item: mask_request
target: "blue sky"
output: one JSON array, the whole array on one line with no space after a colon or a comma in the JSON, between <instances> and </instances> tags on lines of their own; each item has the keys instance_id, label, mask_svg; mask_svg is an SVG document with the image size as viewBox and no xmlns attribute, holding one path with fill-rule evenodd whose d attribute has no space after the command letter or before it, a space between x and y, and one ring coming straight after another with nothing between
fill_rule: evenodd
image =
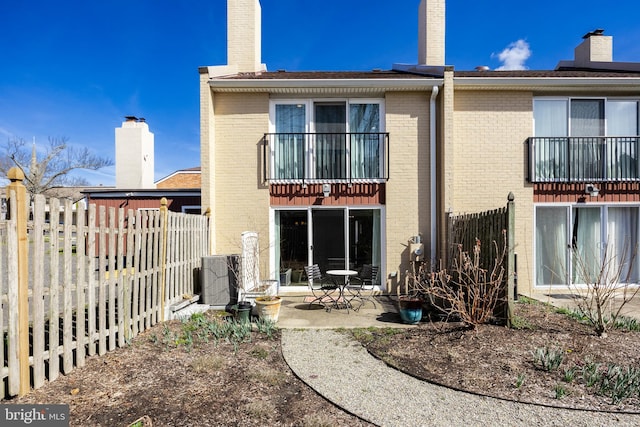
<instances>
[{"instance_id":1,"label":"blue sky","mask_svg":"<svg viewBox=\"0 0 640 427\"><path fill-rule=\"evenodd\" d=\"M128 114L145 118L155 136L156 180L180 169L199 165L199 113L198 66L226 64L226 0L170 0L107 1L69 0L62 2L17 0L0 3L0 141L18 137L44 145L49 137L67 137L70 144L89 146L95 153L115 159L114 132ZM605 34L614 36L614 60L640 62L640 3L636 0L617 0L602 7L603 2L594 0L515 2L511 0L448 0L447 5L445 62L459 70L469 70L481 64L495 69L506 64L533 69L553 69L559 60L570 59L583 34L597 28L605 28ZM419 0L262 0L262 60L269 70L352 70L389 69L395 63L417 63L417 11ZM115 167L84 175L92 185L113 185Z\"/></svg>"}]
</instances>

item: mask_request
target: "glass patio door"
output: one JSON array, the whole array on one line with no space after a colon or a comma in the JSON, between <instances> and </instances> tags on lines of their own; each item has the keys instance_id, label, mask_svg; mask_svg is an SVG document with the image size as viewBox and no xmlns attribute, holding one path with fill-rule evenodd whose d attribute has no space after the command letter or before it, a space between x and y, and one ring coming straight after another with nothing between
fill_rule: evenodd
<instances>
[{"instance_id":1,"label":"glass patio door","mask_svg":"<svg viewBox=\"0 0 640 427\"><path fill-rule=\"evenodd\" d=\"M345 233L345 209L314 209L312 212L312 243L311 249L313 264L318 264L322 272L331 269L342 269L346 268Z\"/></svg>"},{"instance_id":2,"label":"glass patio door","mask_svg":"<svg viewBox=\"0 0 640 427\"><path fill-rule=\"evenodd\" d=\"M322 272L332 269L348 269L359 270L366 264L382 267L382 252L381 209L349 208L345 207L339 208L318 209L308 208L275 211L275 267L280 274L280 286L306 286L307 282L304 273L304 266L318 264Z\"/></svg>"}]
</instances>

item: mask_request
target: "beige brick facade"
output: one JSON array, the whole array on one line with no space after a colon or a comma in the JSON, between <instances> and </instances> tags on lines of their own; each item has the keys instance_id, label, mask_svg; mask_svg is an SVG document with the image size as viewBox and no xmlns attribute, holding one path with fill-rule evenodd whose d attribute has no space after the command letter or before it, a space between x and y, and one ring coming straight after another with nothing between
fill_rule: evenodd
<instances>
[{"instance_id":1,"label":"beige brick facade","mask_svg":"<svg viewBox=\"0 0 640 427\"><path fill-rule=\"evenodd\" d=\"M262 181L261 137L269 130L270 101L276 98L311 106L319 99L343 102L358 97L384 101L384 129L389 135L389 181L376 184L382 206L382 282L391 293L404 279L409 263L408 241L413 235L422 234L428 259L443 259L446 251L446 215L485 211L505 206L509 192L514 194L516 213L515 250L518 257L518 292L527 294L533 293L534 245L534 185L527 180L527 139L533 135L533 96L630 96L636 99L640 78L640 64L612 62L612 39L598 30L585 36L585 41L576 49L574 61L561 61L556 70L542 71L454 71L453 67L444 66L445 0L421 0L418 10L418 65L399 64L390 72L353 73L343 72L265 72L260 63L260 5L258 0L229 0L228 65L201 69L201 131L202 207L211 207L213 215L214 254L239 252L240 234L247 230L259 231L261 238L263 272L276 265L268 256L277 252L269 247L271 223L269 184ZM319 197L317 202L310 202L307 185L296 181L305 191L276 198L278 207L289 206L316 208L353 203L352 194L341 194L330 203ZM431 186L431 157L432 119L434 119L437 144L435 188ZM431 111L431 87L438 86L436 111ZM557 194L551 191L543 200L550 203ZM348 183L331 183L334 189L341 185L353 191ZM626 71L613 77L603 70ZM430 253L432 241L438 242L437 253ZM379 202L363 202L364 207ZM305 112L308 125L311 113ZM569 196L584 196L584 191ZM309 145L304 152L311 157Z\"/></svg>"},{"instance_id":2,"label":"beige brick facade","mask_svg":"<svg viewBox=\"0 0 640 427\"><path fill-rule=\"evenodd\" d=\"M228 33L227 44L227 49L228 63L238 67L238 72L248 72L259 71L261 68L261 8L259 0L233 0L227 2L227 29Z\"/></svg>"},{"instance_id":3,"label":"beige brick facade","mask_svg":"<svg viewBox=\"0 0 640 427\"><path fill-rule=\"evenodd\" d=\"M215 219L217 231L215 237L216 253L240 253L240 234L245 231L258 231L260 238L262 272L268 271L269 225L269 191L262 181L260 149L263 135L268 129L269 117L269 94L249 94L217 93L214 100L215 124L214 168L216 172L212 179L211 192L216 195L210 198L216 201L212 208Z\"/></svg>"},{"instance_id":4,"label":"beige brick facade","mask_svg":"<svg viewBox=\"0 0 640 427\"><path fill-rule=\"evenodd\" d=\"M418 63L433 66L440 66L445 65L445 0L422 0L419 6L418 43Z\"/></svg>"},{"instance_id":5,"label":"beige brick facade","mask_svg":"<svg viewBox=\"0 0 640 427\"><path fill-rule=\"evenodd\" d=\"M202 186L203 210L211 205L215 227L215 253L238 253L240 249L240 234L248 229L260 233L261 271L266 278L271 264L270 256L274 254L270 247L270 198L268 185L262 182L262 155L261 142L263 135L269 128L269 93L211 93L204 103L213 102L211 107L204 106L203 111L213 112L203 124L203 179ZM390 135L390 178L386 185L386 201L383 212L383 228L386 232L386 239L383 243L386 276L381 279L388 290L394 291L409 267L408 239L420 233L427 242L432 238L430 234L429 151L429 109L430 91L416 92L387 92L384 105L386 130ZM206 169L210 178L204 179Z\"/></svg>"},{"instance_id":6,"label":"beige brick facade","mask_svg":"<svg viewBox=\"0 0 640 427\"><path fill-rule=\"evenodd\" d=\"M518 270L519 292L527 293L530 289L533 265L533 186L526 181L527 138L531 137L533 119L532 106L533 94L528 91L455 90L454 107L453 169L449 177L453 184L452 204L446 208L455 214L477 212L505 206L509 192L514 193L516 206L516 252L518 256Z\"/></svg>"},{"instance_id":7,"label":"beige brick facade","mask_svg":"<svg viewBox=\"0 0 640 427\"><path fill-rule=\"evenodd\" d=\"M398 280L403 280L405 272L409 267L408 241L413 235L421 234L425 242L431 242L430 229L429 134L429 108L430 92L393 92L386 95L386 128L390 135L391 142L390 155L390 178L387 184L386 222L387 238L386 250L387 258L387 271L391 276L396 271ZM394 291L397 281L390 278L389 291Z\"/></svg>"}]
</instances>

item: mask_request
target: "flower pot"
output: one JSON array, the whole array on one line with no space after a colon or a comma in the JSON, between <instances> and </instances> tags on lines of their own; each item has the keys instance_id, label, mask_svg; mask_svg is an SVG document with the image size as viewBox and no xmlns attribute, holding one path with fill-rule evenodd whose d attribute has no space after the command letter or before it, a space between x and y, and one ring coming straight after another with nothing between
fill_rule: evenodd
<instances>
[{"instance_id":1,"label":"flower pot","mask_svg":"<svg viewBox=\"0 0 640 427\"><path fill-rule=\"evenodd\" d=\"M245 301L241 301L234 307L235 317L238 322L245 323L250 322L250 318L252 307L251 302Z\"/></svg>"},{"instance_id":2,"label":"flower pot","mask_svg":"<svg viewBox=\"0 0 640 427\"><path fill-rule=\"evenodd\" d=\"M423 304L422 299L414 297L400 297L398 301L399 313L403 323L410 324L416 324L420 322L422 318Z\"/></svg>"},{"instance_id":3,"label":"flower pot","mask_svg":"<svg viewBox=\"0 0 640 427\"><path fill-rule=\"evenodd\" d=\"M277 296L262 296L255 299L256 307L259 318L264 319L270 320L277 323L281 304L281 297Z\"/></svg>"}]
</instances>

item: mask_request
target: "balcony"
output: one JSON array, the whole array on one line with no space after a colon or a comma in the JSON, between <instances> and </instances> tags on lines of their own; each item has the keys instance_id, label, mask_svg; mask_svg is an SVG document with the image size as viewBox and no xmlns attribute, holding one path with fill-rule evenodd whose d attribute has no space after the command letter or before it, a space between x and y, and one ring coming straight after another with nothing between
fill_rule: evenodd
<instances>
[{"instance_id":1,"label":"balcony","mask_svg":"<svg viewBox=\"0 0 640 427\"><path fill-rule=\"evenodd\" d=\"M530 137L527 142L529 155L528 170L528 180L533 183L556 182L613 182L640 181L639 153L639 145L640 137L636 136L624 137Z\"/></svg>"},{"instance_id":2,"label":"balcony","mask_svg":"<svg viewBox=\"0 0 640 427\"><path fill-rule=\"evenodd\" d=\"M332 182L385 182L389 176L389 133L269 133L264 135L263 148L263 162L264 180L273 183L297 183Z\"/></svg>"}]
</instances>

